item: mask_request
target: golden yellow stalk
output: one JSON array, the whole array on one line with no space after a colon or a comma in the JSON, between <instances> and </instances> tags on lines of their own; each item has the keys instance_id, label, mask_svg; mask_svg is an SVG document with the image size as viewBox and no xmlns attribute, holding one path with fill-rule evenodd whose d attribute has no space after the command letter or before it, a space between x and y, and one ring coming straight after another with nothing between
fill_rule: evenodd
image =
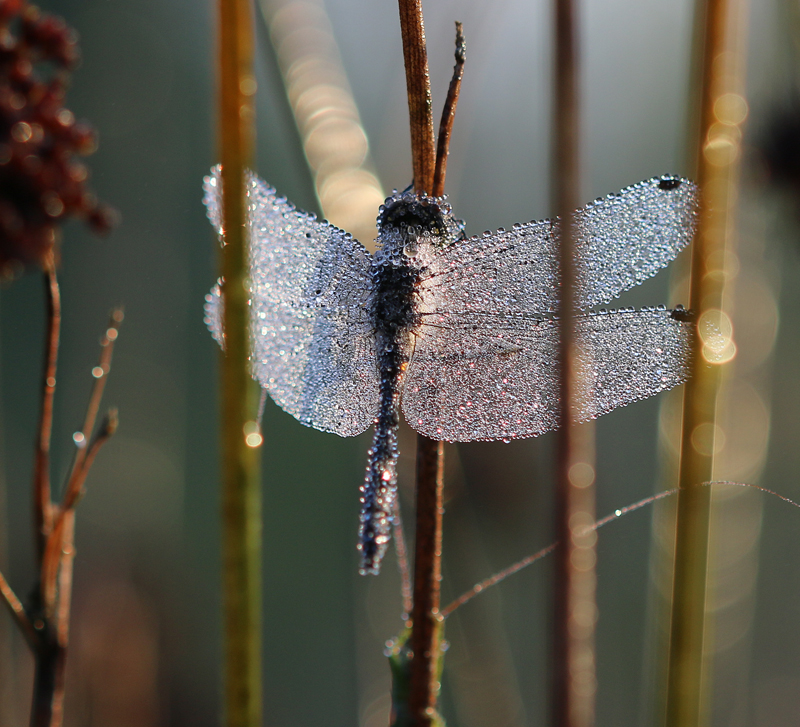
<instances>
[{"instance_id":1,"label":"golden yellow stalk","mask_svg":"<svg viewBox=\"0 0 800 727\"><path fill-rule=\"evenodd\" d=\"M717 397L723 365L732 359L735 352L731 319L724 309L725 254L732 231L741 136L738 126L744 120L746 107L735 72L740 66L735 55L736 23L741 15L737 0L706 0L705 11L698 14L703 42L702 70L701 122L697 177L701 195L701 215L693 246L689 301L698 318L692 374L685 391L682 427L671 626L665 721L668 727L692 727L707 723L708 676L703 658L708 628L706 617L707 578L711 488L696 486L712 479L715 447Z\"/></svg>"}]
</instances>

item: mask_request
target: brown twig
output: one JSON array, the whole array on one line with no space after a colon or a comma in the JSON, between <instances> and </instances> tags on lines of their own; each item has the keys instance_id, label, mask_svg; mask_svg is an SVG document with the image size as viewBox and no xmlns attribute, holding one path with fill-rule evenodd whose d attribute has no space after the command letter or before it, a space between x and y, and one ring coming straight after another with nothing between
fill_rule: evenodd
<instances>
[{"instance_id":1,"label":"brown twig","mask_svg":"<svg viewBox=\"0 0 800 727\"><path fill-rule=\"evenodd\" d=\"M413 656L410 669L408 706L416 727L426 727L434 722L436 705L439 689L437 671L440 656L442 620L440 613L441 554L443 502L443 444L420 436L418 440L417 461L417 486L414 591L412 614L412 630L409 643Z\"/></svg>"},{"instance_id":2,"label":"brown twig","mask_svg":"<svg viewBox=\"0 0 800 727\"><path fill-rule=\"evenodd\" d=\"M55 270L55 261L51 251L44 263L44 277L47 306L47 317L44 365L39 427L37 440L33 482L34 492L34 510L37 551L40 557L44 552L46 541L52 527L52 516L50 477L50 448L53 414L53 404L56 382L57 361L60 333L61 315L61 305L60 292Z\"/></svg>"},{"instance_id":3,"label":"brown twig","mask_svg":"<svg viewBox=\"0 0 800 727\"><path fill-rule=\"evenodd\" d=\"M415 191L419 193L432 191L433 187L435 162L435 142L432 115L432 108L430 84L421 0L399 0L399 10L409 106L412 161Z\"/></svg>"},{"instance_id":4,"label":"brown twig","mask_svg":"<svg viewBox=\"0 0 800 727\"><path fill-rule=\"evenodd\" d=\"M27 615L23 605L14 592L1 572L0 574L0 594L14 619L31 647L35 649L38 641L38 636L34 627Z\"/></svg>"},{"instance_id":5,"label":"brown twig","mask_svg":"<svg viewBox=\"0 0 800 727\"><path fill-rule=\"evenodd\" d=\"M437 196L442 196L444 191L450 140L455 116L466 57L466 47L462 23L456 21L456 44L455 57L456 61L441 119L438 137L435 170L432 195Z\"/></svg>"},{"instance_id":6,"label":"brown twig","mask_svg":"<svg viewBox=\"0 0 800 727\"><path fill-rule=\"evenodd\" d=\"M46 544L41 567L41 588L43 608L46 616L51 617L58 611L59 604L63 605L63 589L60 582L62 577L65 557L71 552L71 547L68 543L68 532L75 508L84 493L84 484L96 456L100 449L116 431L117 423L117 410L111 409L97 433L93 438L78 470L74 469L69 481L62 506L53 508L57 512L51 532Z\"/></svg>"},{"instance_id":7,"label":"brown twig","mask_svg":"<svg viewBox=\"0 0 800 727\"><path fill-rule=\"evenodd\" d=\"M558 311L559 322L560 420L558 447L556 501L556 535L563 546L556 551L554 602L554 637L552 641L553 687L553 726L558 727L589 727L594 724L596 682L594 636L596 616L596 534L586 529L595 519L594 472L594 441L592 425L577 425L575 414L583 397L583 378L580 343L575 334L576 294L580 272L575 262L575 238L572 215L579 203L579 137L577 0L555 0L555 96L553 185L556 211L560 218L559 264L561 287Z\"/></svg>"},{"instance_id":8,"label":"brown twig","mask_svg":"<svg viewBox=\"0 0 800 727\"><path fill-rule=\"evenodd\" d=\"M113 409L109 412L97 433L92 435L110 367L115 343L124 314L120 308L112 312L109 324L100 342L101 350L98 363L92 370L94 382L87 407L82 430L77 441L78 446L72 468L65 487L61 506L49 506L54 513L52 527L42 555L41 566L41 591L44 613L49 616L53 615L57 607L56 599L59 571L62 565L65 538L64 521L77 504L82 494L86 478L97 453L102 446L115 432L117 424L117 412Z\"/></svg>"},{"instance_id":9,"label":"brown twig","mask_svg":"<svg viewBox=\"0 0 800 727\"><path fill-rule=\"evenodd\" d=\"M100 444L111 435L116 427L116 413L109 412L106 421L94 439L91 439L110 368L114 345L118 335L119 327L125 317L122 309L115 309L112 313L108 327L100 340L101 351L98 363L92 370L92 374L95 379L87 407L82 429L78 434L80 441L65 490L62 511L71 508L77 500L90 465L85 462L98 446L95 440L111 427L111 431L103 439Z\"/></svg>"}]
</instances>

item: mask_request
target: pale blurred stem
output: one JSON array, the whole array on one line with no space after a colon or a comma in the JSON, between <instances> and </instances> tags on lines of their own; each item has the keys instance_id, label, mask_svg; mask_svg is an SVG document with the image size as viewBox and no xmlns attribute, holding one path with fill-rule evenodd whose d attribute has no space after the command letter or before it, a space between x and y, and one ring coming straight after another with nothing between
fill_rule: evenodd
<instances>
[{"instance_id":1,"label":"pale blurred stem","mask_svg":"<svg viewBox=\"0 0 800 727\"><path fill-rule=\"evenodd\" d=\"M417 443L417 477L414 587L411 634L409 640L411 650L409 707L412 723L416 727L427 727L435 720L432 712L438 696L436 672L440 648L441 619L438 612L440 599L443 457L443 445L418 434ZM432 116L430 87L421 0L398 0L408 96L412 160L415 190L418 194L433 191L436 155Z\"/></svg>"},{"instance_id":2,"label":"pale blurred stem","mask_svg":"<svg viewBox=\"0 0 800 727\"><path fill-rule=\"evenodd\" d=\"M399 570L401 575L401 589L404 619L410 619L411 613L413 606L413 600L408 552L404 532L400 504L398 495L395 500L393 518L394 516L393 529L393 534Z\"/></svg>"},{"instance_id":3,"label":"pale blurred stem","mask_svg":"<svg viewBox=\"0 0 800 727\"><path fill-rule=\"evenodd\" d=\"M61 302L53 255L51 252L45 262L44 280L47 310L47 320L45 338L45 360L43 374L41 406L34 467L34 511L37 552L41 558L52 526L52 513L50 479L50 448L57 363L61 318Z\"/></svg>"},{"instance_id":4,"label":"pale blurred stem","mask_svg":"<svg viewBox=\"0 0 800 727\"><path fill-rule=\"evenodd\" d=\"M249 368L248 244L245 188L247 168L252 167L255 136L253 94L254 89L252 8L249 0L218 0L218 112L220 155L222 165L223 213L225 244L221 251L225 347L221 360L222 540L223 563L225 723L230 727L260 727L262 723L261 630L261 502L258 448L246 445L245 427L256 427L257 393Z\"/></svg>"},{"instance_id":5,"label":"pale blurred stem","mask_svg":"<svg viewBox=\"0 0 800 727\"><path fill-rule=\"evenodd\" d=\"M579 108L577 6L576 0L555 0L554 154L553 183L555 209L561 220L559 250L561 285L558 313L560 324L559 366L560 380L556 505L556 534L561 546L555 550L554 629L552 644L553 685L552 722L555 727L589 727L594 724L594 707L596 683L594 641L596 574L595 534L585 530L595 519L593 428L589 424L577 425L575 418L583 387L579 344L575 334L576 294L579 272L575 262L575 238L572 214L579 204L580 179L579 150Z\"/></svg>"},{"instance_id":6,"label":"pale blurred stem","mask_svg":"<svg viewBox=\"0 0 800 727\"><path fill-rule=\"evenodd\" d=\"M721 367L705 360L699 332L695 335L692 374L685 388L682 427L670 638L669 649L666 708L666 727L695 727L707 723L708 674L704 664L708 557L711 510L711 490L694 485L711 479L713 467L713 445L700 450L694 446L693 436L699 426L713 432ZM702 322L705 312L722 309L724 276L722 272L728 233L736 154L726 163L712 165L704 152L704 147L717 121L714 110L716 99L727 91L738 91L730 76L730 70L721 64L730 49L734 0L705 0L705 11L696 15L703 29L695 35L703 40L701 69L702 77L698 142L698 180L701 196L701 217L693 245L689 303Z\"/></svg>"}]
</instances>

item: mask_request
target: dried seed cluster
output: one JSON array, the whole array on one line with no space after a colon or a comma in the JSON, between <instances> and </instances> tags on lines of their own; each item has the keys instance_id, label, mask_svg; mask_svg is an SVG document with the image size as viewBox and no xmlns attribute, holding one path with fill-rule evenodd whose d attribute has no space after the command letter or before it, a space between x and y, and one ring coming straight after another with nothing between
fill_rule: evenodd
<instances>
[{"instance_id":1,"label":"dried seed cluster","mask_svg":"<svg viewBox=\"0 0 800 727\"><path fill-rule=\"evenodd\" d=\"M113 224L114 212L95 197L87 188L88 170L77 158L93 153L96 147L96 133L90 125L76 120L72 112L63 105L67 85L80 57L76 33L60 18L47 14L21 0L0 0L0 274L9 276L26 264L41 264L57 242L59 224L71 217L83 218L96 232L106 232Z\"/></svg>"}]
</instances>

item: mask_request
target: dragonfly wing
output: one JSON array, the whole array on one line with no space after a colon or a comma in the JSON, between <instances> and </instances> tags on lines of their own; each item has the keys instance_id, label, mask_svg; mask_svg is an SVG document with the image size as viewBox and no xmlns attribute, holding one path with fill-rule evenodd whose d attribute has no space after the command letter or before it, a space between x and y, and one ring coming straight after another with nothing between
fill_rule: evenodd
<instances>
[{"instance_id":1,"label":"dragonfly wing","mask_svg":"<svg viewBox=\"0 0 800 727\"><path fill-rule=\"evenodd\" d=\"M576 221L578 229L577 240L583 279L578 307L585 308L606 304L623 292L651 277L673 260L679 252L691 242L697 222L698 206L698 189L690 180L673 177L660 177L645 181L595 201L577 212Z\"/></svg>"},{"instance_id":2,"label":"dragonfly wing","mask_svg":"<svg viewBox=\"0 0 800 727\"><path fill-rule=\"evenodd\" d=\"M258 177L250 173L247 186L250 213L251 331L253 337L252 374L283 409L307 426L345 436L356 435L371 426L378 407L378 382L374 333L365 311L371 283L369 272L370 254L349 234L295 208ZM221 170L217 166L204 183L207 213L219 236L223 235L220 211ZM206 320L216 339L222 343L220 290L217 285L206 298Z\"/></svg>"},{"instance_id":3,"label":"dragonfly wing","mask_svg":"<svg viewBox=\"0 0 800 727\"><path fill-rule=\"evenodd\" d=\"M524 314L510 315L490 321L488 316L478 326L472 313L431 314L419 329L403 392L403 408L408 424L427 437L449 441L466 441L525 438L542 434L559 426L559 389L557 360L559 340L558 320L536 320ZM576 334L586 357L586 395L577 412L578 420L588 420L682 383L687 378L691 335L694 325L681 312L661 309L630 310L584 314L576 320Z\"/></svg>"},{"instance_id":4,"label":"dragonfly wing","mask_svg":"<svg viewBox=\"0 0 800 727\"><path fill-rule=\"evenodd\" d=\"M696 225L697 207L697 187L688 180L672 177L661 177L645 181L596 201L576 212L576 255L580 258L582 276L576 303L582 309L607 303L624 291L644 281L670 262L691 240ZM560 221L556 219L516 225L512 228L456 241L434 256L420 284L435 293L438 307L449 310L516 310L542 314L557 311L560 286L557 264Z\"/></svg>"}]
</instances>

